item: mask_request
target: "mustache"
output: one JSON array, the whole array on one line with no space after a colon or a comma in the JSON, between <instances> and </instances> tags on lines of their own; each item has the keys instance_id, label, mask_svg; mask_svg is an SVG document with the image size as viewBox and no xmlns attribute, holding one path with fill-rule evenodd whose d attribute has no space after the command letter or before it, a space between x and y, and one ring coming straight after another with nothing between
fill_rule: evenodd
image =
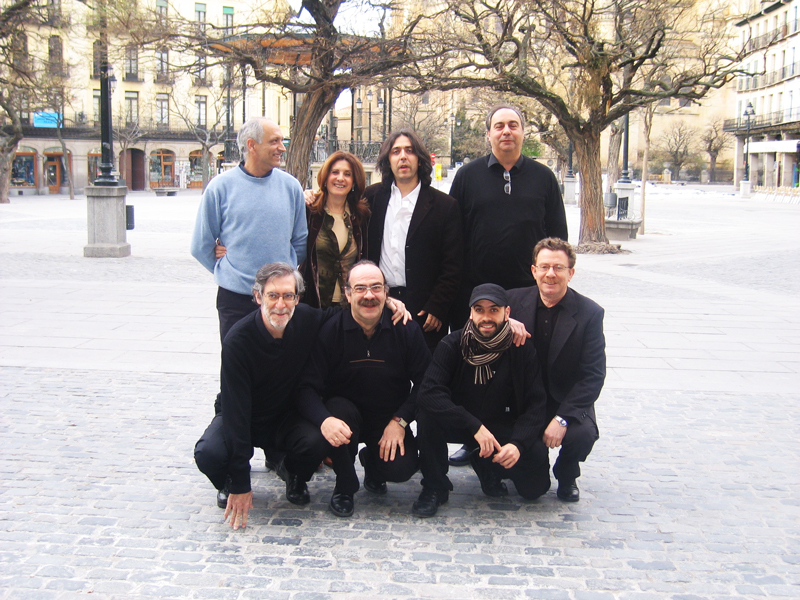
<instances>
[{"instance_id":1,"label":"mustache","mask_svg":"<svg viewBox=\"0 0 800 600\"><path fill-rule=\"evenodd\" d=\"M368 307L372 307L380 305L380 300L373 298L364 298L358 301L358 306Z\"/></svg>"},{"instance_id":2,"label":"mustache","mask_svg":"<svg viewBox=\"0 0 800 600\"><path fill-rule=\"evenodd\" d=\"M292 313L291 309L286 308L288 309L271 309L268 314L275 315L287 315Z\"/></svg>"}]
</instances>

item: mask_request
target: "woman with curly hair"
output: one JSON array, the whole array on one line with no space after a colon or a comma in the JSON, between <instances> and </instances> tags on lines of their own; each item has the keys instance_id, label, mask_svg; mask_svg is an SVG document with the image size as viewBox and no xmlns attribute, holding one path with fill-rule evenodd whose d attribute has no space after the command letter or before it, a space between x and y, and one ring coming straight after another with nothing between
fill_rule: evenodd
<instances>
[{"instance_id":1,"label":"woman with curly hair","mask_svg":"<svg viewBox=\"0 0 800 600\"><path fill-rule=\"evenodd\" d=\"M306 207L308 228L307 257L301 268L307 287L303 302L315 307L325 308L340 303L344 295L343 290L347 280L349 269L367 253L367 232L370 210L363 196L366 185L366 176L361 162L350 152L338 151L330 155L323 165L317 177L319 189L311 203Z\"/></svg>"}]
</instances>

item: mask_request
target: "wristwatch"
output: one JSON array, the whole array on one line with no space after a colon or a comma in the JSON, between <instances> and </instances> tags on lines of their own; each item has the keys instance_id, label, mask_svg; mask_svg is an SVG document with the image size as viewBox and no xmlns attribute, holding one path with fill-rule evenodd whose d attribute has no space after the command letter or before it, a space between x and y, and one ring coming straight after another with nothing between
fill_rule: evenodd
<instances>
[{"instance_id":1,"label":"wristwatch","mask_svg":"<svg viewBox=\"0 0 800 600\"><path fill-rule=\"evenodd\" d=\"M563 418L557 415L553 418L563 427L567 427L568 426L568 422Z\"/></svg>"},{"instance_id":2,"label":"wristwatch","mask_svg":"<svg viewBox=\"0 0 800 600\"><path fill-rule=\"evenodd\" d=\"M398 416L394 416L393 419L401 425L405 430L406 426L407 428L408 422L406 421L402 418Z\"/></svg>"}]
</instances>

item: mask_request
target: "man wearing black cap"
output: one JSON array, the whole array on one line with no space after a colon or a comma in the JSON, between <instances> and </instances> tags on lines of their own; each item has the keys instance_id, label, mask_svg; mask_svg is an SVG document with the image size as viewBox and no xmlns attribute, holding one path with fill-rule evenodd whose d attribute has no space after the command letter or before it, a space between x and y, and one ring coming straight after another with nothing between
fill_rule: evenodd
<instances>
[{"instance_id":1,"label":"man wearing black cap","mask_svg":"<svg viewBox=\"0 0 800 600\"><path fill-rule=\"evenodd\" d=\"M470 298L470 317L463 329L452 332L438 344L433 360L422 381L417 399L418 407L417 420L423 490L411 510L416 516L427 517L435 515L439 506L447 501L452 485L448 477L447 443L465 443L470 451L470 463L478 476L484 493L492 497L506 496L508 491L503 479L511 479L520 495L527 499L534 499L547 492L550 486L547 448L542 439L545 426L546 396L533 343L514 347L509 322L509 310L506 292L497 284L483 284L474 288Z\"/></svg>"}]
</instances>

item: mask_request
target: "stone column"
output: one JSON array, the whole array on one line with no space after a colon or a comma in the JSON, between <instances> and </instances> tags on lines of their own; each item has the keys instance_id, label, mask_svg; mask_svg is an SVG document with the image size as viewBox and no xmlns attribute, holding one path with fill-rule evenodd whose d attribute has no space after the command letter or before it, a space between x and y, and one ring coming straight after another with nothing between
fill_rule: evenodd
<instances>
[{"instance_id":1,"label":"stone column","mask_svg":"<svg viewBox=\"0 0 800 600\"><path fill-rule=\"evenodd\" d=\"M572 205L577 203L576 198L577 179L573 175L573 177L566 176L564 179L564 188L563 201L565 205Z\"/></svg>"},{"instance_id":2,"label":"stone column","mask_svg":"<svg viewBox=\"0 0 800 600\"><path fill-rule=\"evenodd\" d=\"M126 257L131 255L130 245L126 240L126 214L125 201L128 187L122 186L86 186L85 191L87 198L87 221L88 243L84 248L84 257Z\"/></svg>"}]
</instances>

